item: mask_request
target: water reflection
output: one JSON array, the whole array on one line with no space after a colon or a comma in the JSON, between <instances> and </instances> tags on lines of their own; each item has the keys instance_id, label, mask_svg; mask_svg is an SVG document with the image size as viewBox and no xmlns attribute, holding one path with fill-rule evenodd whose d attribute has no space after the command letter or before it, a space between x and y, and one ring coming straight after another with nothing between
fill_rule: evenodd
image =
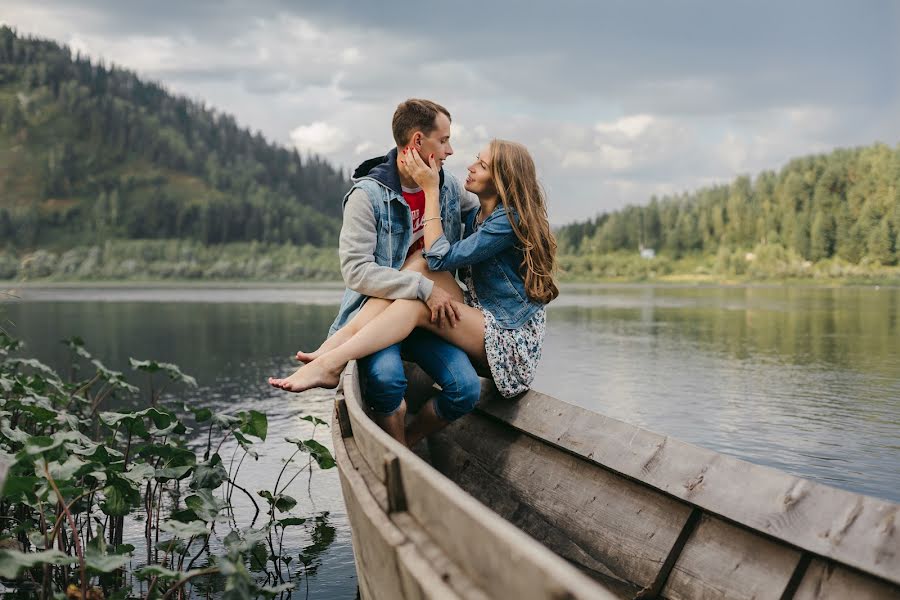
<instances>
[{"instance_id":1,"label":"water reflection","mask_svg":"<svg viewBox=\"0 0 900 600\"><path fill-rule=\"evenodd\" d=\"M900 324L900 290L866 288L570 286L551 307L544 355L534 387L598 412L719 451L844 488L900 502ZM264 386L266 376L290 369L293 350L314 347L324 338L337 307L339 289L127 290L20 290L23 301L1 305L6 330L28 342L30 353L62 370L67 363L67 351L57 340L74 335L83 336L92 352L111 367L129 372L128 356L173 362L198 379L199 389L185 392L189 401L221 410L255 408L268 413L270 434L258 463L244 464L249 490L270 487L289 449L281 438L301 434L309 424L296 418L302 412L330 420L331 403L327 394L287 395ZM299 534L290 547L316 561L310 581L312 597L352 598L356 592L350 537L335 471L318 473L309 497L304 482L296 482L297 515L327 515L327 525ZM223 448L223 459L235 448Z\"/></svg>"}]
</instances>

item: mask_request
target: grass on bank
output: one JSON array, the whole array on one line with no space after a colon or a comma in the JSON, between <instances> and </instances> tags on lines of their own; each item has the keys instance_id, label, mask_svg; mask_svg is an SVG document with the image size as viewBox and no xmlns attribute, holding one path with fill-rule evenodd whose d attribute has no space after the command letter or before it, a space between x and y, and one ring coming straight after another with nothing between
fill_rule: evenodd
<instances>
[{"instance_id":1,"label":"grass on bank","mask_svg":"<svg viewBox=\"0 0 900 600\"><path fill-rule=\"evenodd\" d=\"M0 251L0 279L19 282L160 282L205 284L230 281L270 283L341 282L337 249L329 247L260 244L255 242L207 246L191 240L110 240L94 246L81 246L58 252L42 249L18 255L9 250ZM689 255L676 259L663 255L648 260L629 252L559 256L561 282L588 283L612 282L676 284L693 283L729 284L780 283L823 285L900 285L900 266L889 266L865 259L856 265L835 257L814 263L777 244L761 244L750 250L720 250L717 255Z\"/></svg>"}]
</instances>

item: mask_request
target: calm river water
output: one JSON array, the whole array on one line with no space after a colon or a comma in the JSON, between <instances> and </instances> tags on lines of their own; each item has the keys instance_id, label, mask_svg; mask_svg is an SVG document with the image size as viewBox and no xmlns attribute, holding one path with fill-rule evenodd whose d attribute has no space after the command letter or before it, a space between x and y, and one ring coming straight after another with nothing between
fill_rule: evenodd
<instances>
[{"instance_id":1,"label":"calm river water","mask_svg":"<svg viewBox=\"0 0 900 600\"><path fill-rule=\"evenodd\" d=\"M548 311L548 335L534 388L575 404L692 443L849 490L900 502L900 288L674 287L593 285L568 287ZM245 461L238 481L251 490L270 488L291 448L282 438L310 433L310 424L297 418L304 413L330 420L331 395L318 390L294 396L266 387L265 377L289 372L293 350L314 348L323 338L336 311L341 290L322 285L262 288L25 287L0 304L0 326L28 344L26 353L63 370L68 366L67 350L57 341L78 334L91 352L109 366L129 373L128 357L174 362L199 380L198 389L171 391L171 397L220 410L260 409L269 416L269 435L258 462ZM335 469L298 478L287 493L302 501L292 512L320 517L285 540L286 546L318 554L311 573L294 595L313 598L355 598L356 586L350 535ZM330 446L330 433L319 428L316 438ZM246 516L247 505L239 505L238 516ZM235 449L224 446L223 458Z\"/></svg>"}]
</instances>

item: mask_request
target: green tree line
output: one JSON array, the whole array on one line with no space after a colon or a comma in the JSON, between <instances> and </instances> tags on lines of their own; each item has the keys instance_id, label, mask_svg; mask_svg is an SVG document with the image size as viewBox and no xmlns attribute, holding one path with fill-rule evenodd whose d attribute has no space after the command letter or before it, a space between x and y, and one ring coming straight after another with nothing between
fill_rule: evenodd
<instances>
[{"instance_id":1,"label":"green tree line","mask_svg":"<svg viewBox=\"0 0 900 600\"><path fill-rule=\"evenodd\" d=\"M832 259L855 265L864 264L897 265L900 258L900 147L876 144L868 147L835 150L831 153L794 159L778 172L766 171L754 177L740 176L729 185L719 185L677 195L652 198L647 205L629 207L561 228L557 233L562 252L571 256L600 255L615 252L636 252L641 248L650 248L670 259L698 256L717 256L720 262L727 262L730 256L761 249L769 253L780 252L814 263Z\"/></svg>"},{"instance_id":2,"label":"green tree line","mask_svg":"<svg viewBox=\"0 0 900 600\"><path fill-rule=\"evenodd\" d=\"M209 244L246 241L324 245L336 244L342 195L350 184L345 174L314 154L303 158L298 151L269 143L260 133L241 128L234 118L186 98L171 95L160 84L143 81L130 71L94 62L51 41L21 37L9 27L0 27L0 239L18 249L50 245L61 247L114 238L186 238Z\"/></svg>"}]
</instances>

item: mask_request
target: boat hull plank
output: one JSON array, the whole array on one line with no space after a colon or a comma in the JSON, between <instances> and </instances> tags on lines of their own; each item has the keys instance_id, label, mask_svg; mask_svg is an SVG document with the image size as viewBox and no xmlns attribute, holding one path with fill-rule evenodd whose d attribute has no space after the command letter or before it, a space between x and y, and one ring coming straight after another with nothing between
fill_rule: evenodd
<instances>
[{"instance_id":1,"label":"boat hull plank","mask_svg":"<svg viewBox=\"0 0 900 600\"><path fill-rule=\"evenodd\" d=\"M519 600L569 598L573 600L592 598L614 600L614 595L492 512L439 473L420 458L388 436L364 413L355 363L350 363L343 379L343 390L353 437L343 441L348 448L355 445L361 456L358 460L373 472L371 478L385 485L388 471L401 478L398 487L394 481L388 487L401 490L405 511L460 571L490 598L515 598ZM363 555L356 567L361 577L373 568ZM354 537L354 545L365 536L378 534L370 529L365 533ZM368 491L373 509L385 510ZM398 568L388 569L386 577L398 577ZM346 489L345 498L358 490ZM392 469L385 470L386 461L392 462ZM380 591L385 599L394 597ZM348 501L348 512L354 502ZM357 528L351 518L351 527Z\"/></svg>"},{"instance_id":2,"label":"boat hull plank","mask_svg":"<svg viewBox=\"0 0 900 600\"><path fill-rule=\"evenodd\" d=\"M397 548L406 542L406 538L388 518L371 493L362 476L352 468L340 468L340 479L347 512L351 527L354 556L357 565L365 565L364 569L357 569L360 594L363 600L385 598L423 598L416 590L404 589L398 564ZM352 438L335 443L336 462L340 465L352 465L345 446L353 444ZM334 435L332 440L339 439L339 435Z\"/></svg>"},{"instance_id":3,"label":"boat hull plank","mask_svg":"<svg viewBox=\"0 0 900 600\"><path fill-rule=\"evenodd\" d=\"M431 437L430 452L435 466L465 490L560 555L602 578L613 577L639 588L650 587L656 580L692 510L689 505L622 478L574 456L510 429L480 415L473 415L451 425L446 431Z\"/></svg>"},{"instance_id":4,"label":"boat hull plank","mask_svg":"<svg viewBox=\"0 0 900 600\"><path fill-rule=\"evenodd\" d=\"M881 581L874 580L842 566L833 564L820 559L813 559L795 595L793 600L841 600L849 598L856 600L897 600L900 596L900 587Z\"/></svg>"},{"instance_id":5,"label":"boat hull plank","mask_svg":"<svg viewBox=\"0 0 900 600\"><path fill-rule=\"evenodd\" d=\"M767 598L776 599L781 598L800 560L801 552L710 516L704 514L678 558L663 590L663 596L673 600L699 599L746 600Z\"/></svg>"},{"instance_id":6,"label":"boat hull plank","mask_svg":"<svg viewBox=\"0 0 900 600\"><path fill-rule=\"evenodd\" d=\"M504 400L489 386L485 390L478 410L508 424L515 429L698 507L707 513L712 513L813 553L859 569L895 583L900 583L900 532L892 523L900 521L897 505L812 482L777 470L753 464L654 433L533 391L527 393L515 401Z\"/></svg>"}]
</instances>

